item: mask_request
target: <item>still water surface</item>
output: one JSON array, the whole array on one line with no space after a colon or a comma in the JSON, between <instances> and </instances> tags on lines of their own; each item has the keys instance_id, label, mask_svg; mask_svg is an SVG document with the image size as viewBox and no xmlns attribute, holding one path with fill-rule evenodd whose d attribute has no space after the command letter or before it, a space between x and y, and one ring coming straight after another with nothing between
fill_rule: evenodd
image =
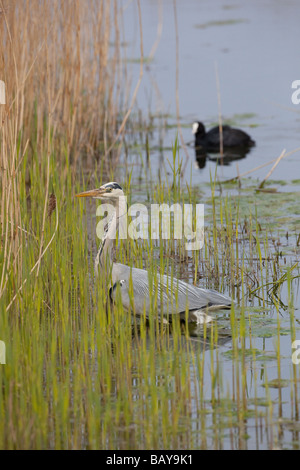
<instances>
[{"instance_id":1,"label":"still water surface","mask_svg":"<svg viewBox=\"0 0 300 470\"><path fill-rule=\"evenodd\" d=\"M178 54L179 108L183 136L186 143L193 141L191 126L194 120L203 121L207 127L218 122L218 99L216 79L216 65L219 77L222 117L248 132L256 142L256 146L246 158L237 162L241 174L275 158L285 149L289 152L300 147L300 106L292 103L292 81L300 80L299 55L300 31L299 27L300 3L296 0L287 1L261 0L246 1L202 0L176 1L179 49ZM163 121L159 116L166 113L168 125L176 125L176 40L173 1L142 0L141 4L143 28L144 54L146 61L155 44L154 60L145 63L142 84L138 93L138 105L144 115L148 112L157 116L153 123L161 129ZM132 83L136 84L139 71L139 63L134 63L140 54L138 16L136 4L132 1L124 11L124 39L127 45L126 52L128 59L132 60ZM290 180L300 177L299 164L300 152L289 156L274 172L272 178ZM173 127L164 133L155 132L149 146L172 147L176 131ZM194 184L209 180L209 172L215 170L215 162L208 162L204 169L192 171ZM226 179L237 175L236 162L219 169L219 176ZM153 150L151 154L152 168L160 163L160 152ZM268 167L255 172L253 176L262 178L270 171ZM194 148L188 148L192 163L194 159ZM168 152L164 151L164 157L168 158ZM163 142L159 141L159 135L163 137Z\"/></svg>"}]
</instances>

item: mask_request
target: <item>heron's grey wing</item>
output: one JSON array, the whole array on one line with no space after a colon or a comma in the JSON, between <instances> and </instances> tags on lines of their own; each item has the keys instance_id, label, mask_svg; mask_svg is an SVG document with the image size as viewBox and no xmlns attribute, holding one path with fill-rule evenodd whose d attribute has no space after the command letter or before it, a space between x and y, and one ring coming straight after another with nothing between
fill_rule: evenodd
<instances>
[{"instance_id":1,"label":"heron's grey wing","mask_svg":"<svg viewBox=\"0 0 300 470\"><path fill-rule=\"evenodd\" d=\"M163 276L163 286L164 308L167 304L167 313L181 313L186 311L186 309L190 310L205 309L211 310L216 308L229 307L231 304L231 298L228 297L213 290L203 289L174 278L173 279L169 276ZM170 292L172 293L170 298Z\"/></svg>"},{"instance_id":2,"label":"heron's grey wing","mask_svg":"<svg viewBox=\"0 0 300 470\"><path fill-rule=\"evenodd\" d=\"M213 290L203 289L186 283L171 276L156 274L157 279L150 279L150 275L146 270L130 267L116 263L113 269L113 277L116 288L119 280L119 286L122 298L122 303L125 308L130 309L134 309L137 314L142 315L145 311L147 315L151 309L151 305L156 306L159 314L165 315L185 312L186 310L211 309L226 307L231 306L231 299L225 295L219 293ZM116 289L111 293L115 295Z\"/></svg>"}]
</instances>

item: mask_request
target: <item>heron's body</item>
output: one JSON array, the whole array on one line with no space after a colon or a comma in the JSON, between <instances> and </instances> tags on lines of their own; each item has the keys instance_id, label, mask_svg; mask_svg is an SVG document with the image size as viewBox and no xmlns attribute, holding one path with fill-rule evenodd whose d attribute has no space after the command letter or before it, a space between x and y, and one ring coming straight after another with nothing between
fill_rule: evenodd
<instances>
[{"instance_id":1,"label":"heron's body","mask_svg":"<svg viewBox=\"0 0 300 470\"><path fill-rule=\"evenodd\" d=\"M127 204L122 190L117 183L108 183L98 189L79 194L78 196L89 196L104 200L114 206L115 210L106 227L95 262L95 269L98 276L106 276L109 271L108 282L110 299L114 301L118 291L121 296L123 307L130 311L134 311L137 315L149 317L150 313L155 310L155 315L161 320L166 319L170 320L171 316L175 314L179 315L184 319L188 311L188 320L200 323L205 321L207 311L225 308L229 308L231 304L230 298L215 291L196 287L176 278L166 275L162 275L157 272L151 273L143 269L131 267L112 261L111 250L116 231L126 216L127 212Z\"/></svg>"},{"instance_id":2,"label":"heron's body","mask_svg":"<svg viewBox=\"0 0 300 470\"><path fill-rule=\"evenodd\" d=\"M189 321L202 321L207 311L230 307L231 299L215 291L197 287L171 276L155 273L156 279L151 279L151 275L145 269L132 268L118 263L114 263L112 277L114 281L113 287L110 292L111 299L115 298L118 284L121 293L123 307L129 310L134 310L137 315L146 315L147 318L151 310L151 303L154 303L159 318L164 317L169 317L174 314L179 314L184 320L187 310ZM149 284L154 287L149 290ZM153 293L151 298L149 291Z\"/></svg>"}]
</instances>

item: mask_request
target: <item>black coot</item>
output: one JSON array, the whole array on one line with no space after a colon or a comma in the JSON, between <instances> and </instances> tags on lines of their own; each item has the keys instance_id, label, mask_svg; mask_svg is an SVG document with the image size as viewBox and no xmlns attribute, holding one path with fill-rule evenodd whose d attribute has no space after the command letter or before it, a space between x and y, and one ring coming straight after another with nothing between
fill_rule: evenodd
<instances>
[{"instance_id":1,"label":"black coot","mask_svg":"<svg viewBox=\"0 0 300 470\"><path fill-rule=\"evenodd\" d=\"M193 125L193 132L195 135L195 147L201 147L209 151L220 151L220 135L218 126L213 128L206 133L205 126L200 122L195 122ZM223 125L223 148L247 148L251 147L255 145L255 143L248 134L241 130L233 128L227 125Z\"/></svg>"}]
</instances>

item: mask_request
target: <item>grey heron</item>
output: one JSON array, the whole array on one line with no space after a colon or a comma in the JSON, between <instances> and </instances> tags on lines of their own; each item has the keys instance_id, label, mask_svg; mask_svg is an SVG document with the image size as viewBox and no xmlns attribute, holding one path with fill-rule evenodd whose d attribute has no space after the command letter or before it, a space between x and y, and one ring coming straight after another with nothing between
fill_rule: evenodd
<instances>
[{"instance_id":1,"label":"grey heron","mask_svg":"<svg viewBox=\"0 0 300 470\"><path fill-rule=\"evenodd\" d=\"M105 275L109 272L110 293L111 301L115 300L117 289L120 289L123 307L129 311L133 309L136 315L149 317L151 310L151 297L152 287L149 287L149 271L113 262L112 257L112 248L117 231L124 217L127 217L127 202L121 186L115 182L110 182L98 188L77 194L76 197L91 197L112 205L114 209L106 226L95 261L95 270L97 275ZM216 291L200 288L173 277L157 273L157 315L160 321L170 321L173 315L179 315L181 319L186 319L186 311L188 321L200 323L204 323L211 320L207 312L231 307L231 298Z\"/></svg>"}]
</instances>

